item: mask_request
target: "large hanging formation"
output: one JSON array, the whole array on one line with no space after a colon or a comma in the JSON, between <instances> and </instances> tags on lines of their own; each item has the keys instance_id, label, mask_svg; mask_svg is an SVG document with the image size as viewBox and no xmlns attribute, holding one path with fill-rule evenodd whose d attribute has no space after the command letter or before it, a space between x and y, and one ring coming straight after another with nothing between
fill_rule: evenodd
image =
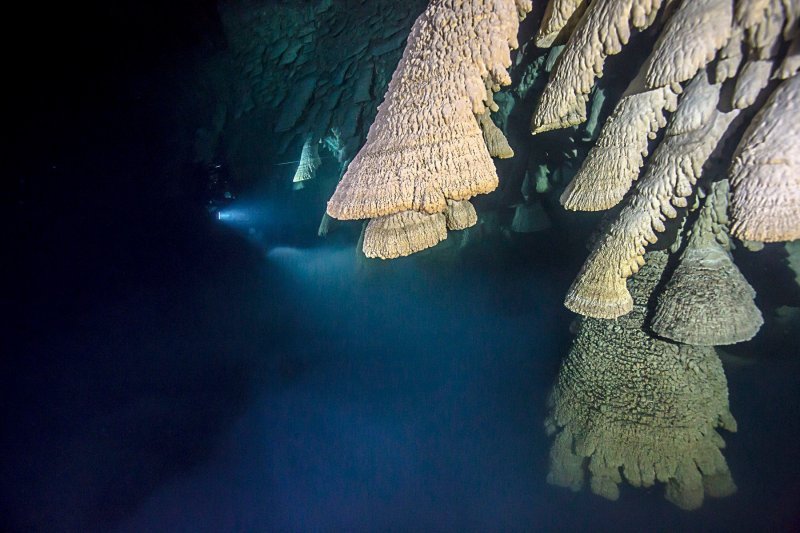
<instances>
[{"instance_id":1,"label":"large hanging formation","mask_svg":"<svg viewBox=\"0 0 800 533\"><path fill-rule=\"evenodd\" d=\"M631 311L632 301L623 282L642 266L646 246L656 242L668 223L683 214L700 181L704 186L730 176L732 188L731 211L733 235L746 240L769 242L800 238L800 177L797 154L800 150L800 81L796 46L800 5L796 0L740 0L736 5L730 0L696 0L688 2L666 2L662 9L663 27L652 52L614 109L596 144L560 199L566 208L574 210L603 210L623 202L622 210L590 255L568 293L564 304L579 314L600 318L615 318ZM707 165L739 128L738 114L758 101L761 91L769 91L771 80L777 87L742 137L728 171L716 175ZM597 68L585 63L578 65L560 60L547 87L562 78L586 77ZM585 42L586 20L593 8L608 8L609 2L592 2L570 37L563 54ZM666 134L647 161L649 141L668 123ZM535 134L541 107L551 107L543 98L534 117ZM645 169L634 189L628 192L644 164ZM653 7L650 1L640 2L639 11ZM635 19L636 1L628 12ZM667 122L664 111L676 111Z\"/></svg>"},{"instance_id":2,"label":"large hanging formation","mask_svg":"<svg viewBox=\"0 0 800 533\"><path fill-rule=\"evenodd\" d=\"M447 230L463 229L478 220L468 199L476 195L490 192L498 186L498 177L490 155L509 157L512 153L500 131L492 123L488 113L495 107L491 94L512 81L506 70L511 64L510 51L518 46L517 37L519 22L531 9L530 0L444 0L431 2L413 26L403 56L392 77L385 98L369 131L366 142L348 167L327 207L328 215L340 219L369 219L362 244L366 256L388 259L407 255L432 246L447 237Z\"/></svg>"},{"instance_id":3,"label":"large hanging formation","mask_svg":"<svg viewBox=\"0 0 800 533\"><path fill-rule=\"evenodd\" d=\"M560 196L563 207L576 211L618 210L609 218L565 298L565 306L583 317L572 349L563 364L551 397L547 429L554 437L549 481L578 490L588 476L593 492L615 500L623 478L635 487L664 482L668 499L686 510L701 506L704 496L725 496L737 490L720 449L725 445L715 428L736 429L728 405L726 377L713 347L750 340L764 323L752 288L733 262L734 236L753 249L760 243L800 239L800 0L549 0L533 45L553 48L547 59L548 82L538 100L529 128L534 135L598 120L597 107L588 105L607 58L620 52L642 29L658 36L650 53L617 102L587 156ZM469 198L494 190L499 181L491 157L511 157L514 153L489 114L498 109L492 94L509 83L510 50L516 48L519 22L533 7L524 0L432 0L416 22L364 146L351 162L326 210L332 218L369 220L360 242L367 257L394 258L431 247L447 237L447 231L470 227L478 219ZM514 232L531 226L528 198L515 212Z\"/></svg>"},{"instance_id":4,"label":"large hanging formation","mask_svg":"<svg viewBox=\"0 0 800 533\"><path fill-rule=\"evenodd\" d=\"M588 156L561 196L562 205L569 210L596 211L622 206L604 229L565 298L565 306L585 317L552 393L547 428L554 435L549 482L577 490L588 475L592 492L616 500L622 479L637 487L665 483L667 499L685 509L699 508L705 495L720 497L737 490L720 450L725 444L714 428L737 428L729 412L725 376L712 347L746 341L756 334L764 321L754 302L755 292L732 261L730 233L746 243L784 241L800 238L800 59L798 55L800 3L795 0L594 1L570 2L551 0L538 36L553 34L552 13L560 14L558 38L567 42L532 120L532 133L584 122L589 85L582 82L602 73L602 60L627 42L628 30L656 24L661 30L650 54L617 103ZM647 252L669 226L682 225L669 249L677 254L677 267L666 270L667 252ZM605 42L599 49L592 19L613 21L622 38ZM650 156L649 149L663 127L667 128ZM740 136L732 156L728 146ZM754 117L750 108L763 104Z\"/></svg>"},{"instance_id":5,"label":"large hanging formation","mask_svg":"<svg viewBox=\"0 0 800 533\"><path fill-rule=\"evenodd\" d=\"M736 487L721 451L725 443L716 428L736 431L736 423L729 410L727 384L720 360L712 347L678 344L651 337L644 328L649 301L662 277L667 261L667 252L660 251L647 254L648 263L630 283L636 306L632 312L616 321L588 318L582 319L572 348L563 363L549 400L550 413L545 424L554 441L551 449L548 482L576 490L581 489L588 476L592 492L613 500L619 498L619 486L623 478L636 487L651 487L656 481L666 484L666 498L685 510L701 506L705 496L722 497L735 493Z\"/></svg>"}]
</instances>

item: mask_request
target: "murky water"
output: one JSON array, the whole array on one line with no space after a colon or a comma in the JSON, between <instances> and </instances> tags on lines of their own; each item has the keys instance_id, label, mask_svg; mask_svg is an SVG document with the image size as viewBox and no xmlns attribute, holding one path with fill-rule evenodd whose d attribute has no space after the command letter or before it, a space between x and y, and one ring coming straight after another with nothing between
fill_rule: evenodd
<instances>
[{"instance_id":1,"label":"murky water","mask_svg":"<svg viewBox=\"0 0 800 533\"><path fill-rule=\"evenodd\" d=\"M6 517L19 529L156 531L371 530L641 530L744 531L791 528L798 517L800 368L793 351L760 357L726 359L732 410L740 425L738 434L725 434L727 459L739 488L738 494L723 500L708 499L700 511L682 512L663 499L661 487L641 491L625 486L617 503L547 485L549 439L543 431L547 395L570 342L570 314L560 305L573 259L558 255L558 241L552 233L504 244L486 243L466 253L448 254L446 250L385 264L361 265L346 238L324 243L295 238L285 228L277 238L261 219L255 233L186 213L182 223L154 220L161 233L159 242L140 241L137 252L120 252L78 274L59 262L32 272L42 284L24 311L32 321L17 348L28 355L9 386L7 454L3 464ZM74 299L54 309L47 292L59 287ZM140 237L139 229L118 234L120 251ZM288 212L276 209L270 224Z\"/></svg>"}]
</instances>

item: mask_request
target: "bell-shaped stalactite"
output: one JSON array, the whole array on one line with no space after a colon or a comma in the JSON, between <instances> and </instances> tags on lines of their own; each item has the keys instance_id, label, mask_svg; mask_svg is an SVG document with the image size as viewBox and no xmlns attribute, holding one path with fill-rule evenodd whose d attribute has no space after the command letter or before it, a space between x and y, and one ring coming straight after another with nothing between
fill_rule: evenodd
<instances>
[{"instance_id":1,"label":"bell-shaped stalactite","mask_svg":"<svg viewBox=\"0 0 800 533\"><path fill-rule=\"evenodd\" d=\"M709 83L705 70L701 71L688 87L676 111L671 118L665 137L651 158L644 176L639 182L614 221L600 238L569 290L564 304L576 313L597 318L616 318L632 310L633 302L624 282L643 265L646 246L658 241L657 233L666 231L665 221L677 217L677 208L685 207L706 162L723 139L738 111L724 113L716 109L721 85Z\"/></svg>"},{"instance_id":2,"label":"bell-shaped stalactite","mask_svg":"<svg viewBox=\"0 0 800 533\"><path fill-rule=\"evenodd\" d=\"M305 187L305 182L314 178L317 170L321 163L318 149L319 143L310 136L305 141L301 151L301 155L298 166L293 177L293 190L301 189Z\"/></svg>"},{"instance_id":3,"label":"bell-shaped stalactite","mask_svg":"<svg viewBox=\"0 0 800 533\"><path fill-rule=\"evenodd\" d=\"M404 53L391 79L385 98L369 131L365 144L351 162L328 203L327 214L338 219L372 219L365 232L364 251L368 256L390 258L409 254L433 245L446 237L445 220L449 202L464 202L476 195L490 192L498 186L498 176L489 151L493 148L501 158L513 154L503 136L488 116L489 111L498 109L490 94L512 81L506 69L511 66L510 50L518 47L517 34L519 22L531 8L531 0L467 0L463 2L431 2L413 25Z\"/></svg>"},{"instance_id":4,"label":"bell-shaped stalactite","mask_svg":"<svg viewBox=\"0 0 800 533\"><path fill-rule=\"evenodd\" d=\"M714 182L691 230L686 247L681 256L677 267L660 295L651 324L652 330L663 337L686 344L709 346L733 344L751 339L758 331L763 323L762 315L754 302L755 292L733 262L730 252L731 245L727 227L727 211L729 191L728 180Z\"/></svg>"},{"instance_id":5,"label":"bell-shaped stalactite","mask_svg":"<svg viewBox=\"0 0 800 533\"><path fill-rule=\"evenodd\" d=\"M730 179L733 192L731 205L732 233L741 239L763 242L788 241L800 238L800 75L795 75L778 86L764 106L756 115L738 145L730 172Z\"/></svg>"},{"instance_id":6,"label":"bell-shaped stalactite","mask_svg":"<svg viewBox=\"0 0 800 533\"><path fill-rule=\"evenodd\" d=\"M680 345L653 337L646 331L645 324L652 295L663 274L667 260L667 252L648 253L647 264L628 282L635 302L632 313L615 320L582 318L573 346L562 365L549 401L550 412L545 424L548 433L553 436L548 483L580 490L587 479L592 492L612 500L619 498L619 485L624 481L635 487L650 487L658 482L665 484L665 498L683 509L695 509L701 506L705 496L724 497L737 490L721 450L725 444L717 429L736 430L736 424L729 410L726 376L714 348Z\"/></svg>"}]
</instances>

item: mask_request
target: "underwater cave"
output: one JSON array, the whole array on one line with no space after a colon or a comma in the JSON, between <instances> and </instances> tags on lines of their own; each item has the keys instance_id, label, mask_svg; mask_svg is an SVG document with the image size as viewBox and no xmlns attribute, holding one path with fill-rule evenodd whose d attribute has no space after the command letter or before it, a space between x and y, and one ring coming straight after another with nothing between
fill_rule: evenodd
<instances>
[{"instance_id":1,"label":"underwater cave","mask_svg":"<svg viewBox=\"0 0 800 533\"><path fill-rule=\"evenodd\" d=\"M27 42L8 42L9 155L4 206L7 260L0 529L13 532L524 531L799 531L800 522L800 0L214 0L121 2L17 6L7 21L23 25Z\"/></svg>"}]
</instances>

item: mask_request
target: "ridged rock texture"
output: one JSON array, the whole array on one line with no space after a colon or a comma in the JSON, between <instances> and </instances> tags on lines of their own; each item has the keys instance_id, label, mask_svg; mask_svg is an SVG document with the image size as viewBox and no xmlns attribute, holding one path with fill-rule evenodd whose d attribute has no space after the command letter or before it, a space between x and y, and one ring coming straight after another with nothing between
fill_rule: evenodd
<instances>
[{"instance_id":1,"label":"ridged rock texture","mask_svg":"<svg viewBox=\"0 0 800 533\"><path fill-rule=\"evenodd\" d=\"M620 202L638 176L648 152L648 144L666 124L665 113L674 111L677 105L678 96L682 90L679 83L690 79L714 57L717 51L729 41L734 8L730 0L695 0L683 3L667 21L650 55L637 76L630 84L603 128L597 143L592 149L580 169L561 197L562 204L569 210L592 211L609 209Z\"/></svg>"},{"instance_id":2,"label":"ridged rock texture","mask_svg":"<svg viewBox=\"0 0 800 533\"><path fill-rule=\"evenodd\" d=\"M461 200L492 191L498 184L497 174L473 115L485 111L485 80L490 79L501 85L511 83L505 69L511 64L509 51L517 45L518 13L513 1L490 2L486 0L440 0L432 2L414 24L404 54L390 82L386 97L368 134L366 142L351 163L328 204L328 213L335 218L344 219L372 218L410 210L432 214L445 211L447 199Z\"/></svg>"},{"instance_id":3,"label":"ridged rock texture","mask_svg":"<svg viewBox=\"0 0 800 533\"><path fill-rule=\"evenodd\" d=\"M761 91L766 88L769 83L772 71L774 65L772 59L761 60L753 59L745 62L740 71L737 77L732 99L732 104L735 109L745 109L751 106L756 102Z\"/></svg>"},{"instance_id":4,"label":"ridged rock texture","mask_svg":"<svg viewBox=\"0 0 800 533\"><path fill-rule=\"evenodd\" d=\"M667 122L665 112L675 111L678 100L678 92L682 88L670 85L654 89L644 88L644 68L630 85L601 130L597 143L592 148L579 170L564 190L560 200L566 209L580 211L595 211L609 209L620 202L638 176L648 152L648 143Z\"/></svg>"},{"instance_id":5,"label":"ridged rock texture","mask_svg":"<svg viewBox=\"0 0 800 533\"><path fill-rule=\"evenodd\" d=\"M677 10L668 20L647 63L646 83L649 88L661 87L693 78L697 71L713 60L718 50L726 44L731 36L733 16L733 3L729 0L691 0L682 2Z\"/></svg>"},{"instance_id":6,"label":"ridged rock texture","mask_svg":"<svg viewBox=\"0 0 800 533\"><path fill-rule=\"evenodd\" d=\"M232 52L237 84L234 90L237 96L229 113L241 121L263 120L273 126L272 137L284 146L290 147L293 139L302 139L310 134L319 138L336 126L349 149L357 148L363 138L360 123L371 123L375 115L375 104L386 89L391 72L397 64L414 18L425 8L425 0L398 2L387 0L321 0L299 3L276 2L263 0L222 0L219 8L227 41ZM358 31L353 31L353 13L358 13Z\"/></svg>"},{"instance_id":7,"label":"ridged rock texture","mask_svg":"<svg viewBox=\"0 0 800 533\"><path fill-rule=\"evenodd\" d=\"M392 259L409 255L436 245L447 237L446 217L443 213L427 214L414 211L408 211L371 219L367 225L364 234L362 250L368 258Z\"/></svg>"},{"instance_id":8,"label":"ridged rock texture","mask_svg":"<svg viewBox=\"0 0 800 533\"><path fill-rule=\"evenodd\" d=\"M762 109L757 113L738 145L730 172L730 178L733 191L731 215L733 221L732 232L738 238L754 241L771 242L792 240L800 238L800 75L796 75L781 82Z\"/></svg>"},{"instance_id":9,"label":"ridged rock texture","mask_svg":"<svg viewBox=\"0 0 800 533\"><path fill-rule=\"evenodd\" d=\"M743 31L736 22L734 24L728 41L720 51L715 69L715 82L720 83L735 77L743 59L742 48Z\"/></svg>"},{"instance_id":10,"label":"ridged rock texture","mask_svg":"<svg viewBox=\"0 0 800 533\"><path fill-rule=\"evenodd\" d=\"M684 208L704 165L722 138L738 111L723 113L716 109L721 85L709 83L706 73L702 71L696 75L671 119L664 139L654 153L643 177L617 217L597 243L568 292L564 305L576 313L597 318L615 318L632 310L633 302L624 282L644 264L645 246L657 242L657 233L665 231L665 221L677 217L676 208Z\"/></svg>"},{"instance_id":11,"label":"ridged rock texture","mask_svg":"<svg viewBox=\"0 0 800 533\"><path fill-rule=\"evenodd\" d=\"M708 156L726 154L719 142L736 131L729 124L737 115L722 110L745 110L765 101L778 80L784 80L742 138L730 176L733 188L732 215L734 235L748 242L785 240L800 237L800 187L798 167L798 95L794 88L800 63L800 2L793 0L686 0L645 2L597 0L586 6L579 23L570 31L566 21L585 6L576 2L552 1L539 30L543 45L554 35L570 35L535 110L531 126L533 133L577 125L586 119L586 103L596 77L602 76L605 57L618 52L634 28L650 27L658 13L658 38L639 72L622 95L577 173L561 194L561 202L569 210L596 211L612 208L628 197L616 222L608 226L571 288L564 304L577 313L600 318L614 318L631 310L632 302L623 281L641 266L646 245L655 243L658 234L687 202ZM683 84L708 68L717 93L722 82L729 82L721 102L707 90L685 95ZM648 145L666 124L665 115L677 109L685 131L680 131L675 121L648 161ZM712 99L714 106L702 104L704 98ZM630 190L644 168L639 185Z\"/></svg>"},{"instance_id":12,"label":"ridged rock texture","mask_svg":"<svg viewBox=\"0 0 800 533\"><path fill-rule=\"evenodd\" d=\"M389 84L386 96L368 133L366 142L348 167L328 204L327 213L337 219L382 219L370 223L365 234L364 247L365 254L385 258L407 254L430 246L439 240L441 225L425 215L443 214L449 200L462 201L496 189L498 177L482 132L475 117L489 111L487 89L509 84L511 80L506 70L511 65L510 50L516 48L519 21L531 8L530 2L523 0L433 0L413 25L406 48ZM400 239L397 224L413 224ZM376 241L384 237L390 240L385 247Z\"/></svg>"},{"instance_id":13,"label":"ridged rock texture","mask_svg":"<svg viewBox=\"0 0 800 533\"><path fill-rule=\"evenodd\" d=\"M729 186L727 179L712 183L710 192L691 230L686 247L682 254L678 265L664 289L658 296L658 302L651 323L651 329L660 336L685 344L709 346L733 344L751 339L758 331L763 323L762 315L754 303L755 292L735 265L729 252L731 245L727 227L728 222L727 213Z\"/></svg>"},{"instance_id":14,"label":"ridged rock texture","mask_svg":"<svg viewBox=\"0 0 800 533\"><path fill-rule=\"evenodd\" d=\"M488 109L476 116L480 126L485 143L491 157L503 159L513 157L514 152L509 144L507 139L503 133L495 124L492 120Z\"/></svg>"},{"instance_id":15,"label":"ridged rock texture","mask_svg":"<svg viewBox=\"0 0 800 533\"><path fill-rule=\"evenodd\" d=\"M537 47L546 48L556 44L561 44L565 42L585 10L589 0L550 0L547 5L541 22L539 30L535 38L535 43Z\"/></svg>"},{"instance_id":16,"label":"ridged rock texture","mask_svg":"<svg viewBox=\"0 0 800 533\"><path fill-rule=\"evenodd\" d=\"M448 206L445 212L446 222L446 226L448 230L462 230L471 227L477 223L477 214L473 205L468 201L458 201L448 200Z\"/></svg>"},{"instance_id":17,"label":"ridged rock texture","mask_svg":"<svg viewBox=\"0 0 800 533\"><path fill-rule=\"evenodd\" d=\"M319 143L311 137L306 139L302 149L300 160L292 181L297 185L302 185L303 182L314 178L318 167L321 163L318 149Z\"/></svg>"},{"instance_id":18,"label":"ridged rock texture","mask_svg":"<svg viewBox=\"0 0 800 533\"><path fill-rule=\"evenodd\" d=\"M664 251L648 254L647 264L629 283L636 305L629 315L614 321L586 318L582 320L571 350L562 365L549 401L550 413L545 423L546 431L554 437L550 455L549 483L577 490L582 488L588 475L591 492L612 500L619 498L619 484L624 480L634 487L651 487L657 482L666 484L665 497L679 507L688 510L701 507L705 496L722 497L732 494L736 488L721 450L725 443L716 428L736 431L736 423L729 410L727 383L721 363L713 348L681 345L651 337L644 329L649 299L664 270L668 255Z\"/></svg>"},{"instance_id":19,"label":"ridged rock texture","mask_svg":"<svg viewBox=\"0 0 800 533\"><path fill-rule=\"evenodd\" d=\"M797 21L800 14L800 3L796 0L741 0L737 3L735 12L736 25L740 30L747 52L747 58L738 75L732 102L733 106L738 109L744 109L751 106L757 102L760 94L768 85L771 78L786 79L797 69L791 45L782 64L778 56L782 46L782 41L789 41L796 37L798 32Z\"/></svg>"},{"instance_id":20,"label":"ridged rock texture","mask_svg":"<svg viewBox=\"0 0 800 533\"><path fill-rule=\"evenodd\" d=\"M587 119L586 107L595 79L602 76L605 59L609 56L619 53L624 45L628 43L633 29L641 30L651 25L663 0L594 0L588 5L559 58L549 81L540 99L531 121L531 131L535 134L580 124Z\"/></svg>"},{"instance_id":21,"label":"ridged rock texture","mask_svg":"<svg viewBox=\"0 0 800 533\"><path fill-rule=\"evenodd\" d=\"M797 22L800 15L800 3L795 0L737 0L735 10L735 22L744 32L744 40L750 54L750 58L763 60L776 57L781 45L780 40L791 40L798 32Z\"/></svg>"}]
</instances>

